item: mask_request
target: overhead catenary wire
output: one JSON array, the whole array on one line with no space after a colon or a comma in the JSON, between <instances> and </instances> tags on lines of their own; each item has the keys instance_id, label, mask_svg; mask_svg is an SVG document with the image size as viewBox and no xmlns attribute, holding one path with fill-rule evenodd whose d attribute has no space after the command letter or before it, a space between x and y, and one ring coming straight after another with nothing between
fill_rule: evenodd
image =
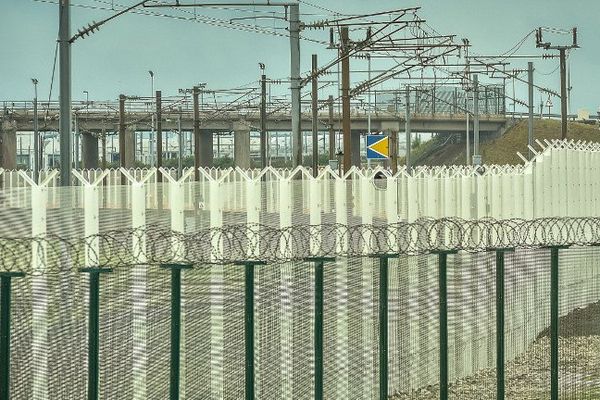
<instances>
[{"instance_id":1,"label":"overhead catenary wire","mask_svg":"<svg viewBox=\"0 0 600 400\"><path fill-rule=\"evenodd\" d=\"M363 24L362 21L383 22L374 20L375 17L390 16L390 23L385 23L383 28L376 33L386 34L380 40L379 45L372 46L372 50L378 53L387 52L388 58L395 61L396 65L377 76L370 82L364 82L352 91L352 96L357 96L368 90L372 86L377 86L404 73L408 73L407 81L411 79L410 72L415 69L420 71L425 80L425 69L433 68L434 74L436 70L443 70L447 77L439 83L446 82L453 78L449 72L443 69L452 66L446 65L446 57L462 47L454 42L455 35L442 35L423 20L419 20L416 12L419 7L396 10L404 12L401 16L405 15L407 10L412 10L415 21L399 29L391 24L395 22L392 11L379 12L359 15L345 14L302 0L298 2L332 14L338 18L327 22ZM288 33L278 32L274 30L280 28L246 24L205 15L197 15L196 10L184 9L178 9L178 15L145 10L133 10L132 13L141 15L184 20L237 30L283 37L289 37ZM481 61L494 59L504 61L520 50L526 41L535 31L532 30L508 50L499 56L480 58L476 61L483 67L492 69L492 79L495 72L502 73L506 76L512 78L509 73L493 67L490 63ZM92 0L104 6L80 4L70 4L74 7L79 7L101 11L114 11L127 6L117 3L112 0ZM265 12L255 9L212 5L207 7L218 10L242 12L253 15ZM414 38L405 38L393 38L394 34L400 32L406 28L412 32ZM320 44L329 44L329 42L317 40L302 34L301 39ZM418 43L412 47L407 43L404 50L398 47L400 42L408 42L414 40ZM57 4L57 0L31 0L35 2ZM287 14L282 11L274 11L270 13L276 17ZM536 86L540 90L557 95L550 90ZM443 49L442 53L434 53L436 48ZM439 64L431 64L440 59L444 60ZM406 57L405 62L399 62L400 57ZM551 75L555 70L547 74L539 73L541 75ZM339 62L340 56L331 63ZM304 13L303 15L320 15ZM357 29L363 29L361 24ZM393 32L388 33L389 27ZM524 81L517 77L516 80Z\"/></svg>"},{"instance_id":2,"label":"overhead catenary wire","mask_svg":"<svg viewBox=\"0 0 600 400\"><path fill-rule=\"evenodd\" d=\"M53 87L57 62L58 48L59 43L57 39L55 46L54 57L54 58L52 70L51 79L48 98L48 105L47 114L49 111L49 104L50 104Z\"/></svg>"},{"instance_id":3,"label":"overhead catenary wire","mask_svg":"<svg viewBox=\"0 0 600 400\"><path fill-rule=\"evenodd\" d=\"M144 9L145 10L131 10L130 14L174 19L199 23L246 32L265 34L269 35L289 38L289 34L278 32L268 28L221 19L204 15L194 15L190 12L190 16L177 15L161 13ZM75 7L101 11L114 11L108 7L71 3L70 6ZM324 45L329 43L313 39L302 35L299 39ZM58 4L57 0L30 0L39 3ZM123 5L115 3L118 6L123 7ZM97 0L96 1L103 3L108 3Z\"/></svg>"}]
</instances>

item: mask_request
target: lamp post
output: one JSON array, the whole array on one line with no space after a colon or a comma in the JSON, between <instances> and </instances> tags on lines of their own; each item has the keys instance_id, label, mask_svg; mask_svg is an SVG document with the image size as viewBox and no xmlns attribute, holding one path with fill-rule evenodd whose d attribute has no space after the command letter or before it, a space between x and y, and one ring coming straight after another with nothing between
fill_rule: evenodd
<instances>
[{"instance_id":1,"label":"lamp post","mask_svg":"<svg viewBox=\"0 0 600 400\"><path fill-rule=\"evenodd\" d=\"M33 163L34 179L35 183L38 183L40 164L39 144L40 140L39 135L38 123L37 94L37 88L38 80L34 78L30 78L34 86L34 102L33 106L34 110L34 118L33 122L34 136L34 158Z\"/></svg>"}]
</instances>

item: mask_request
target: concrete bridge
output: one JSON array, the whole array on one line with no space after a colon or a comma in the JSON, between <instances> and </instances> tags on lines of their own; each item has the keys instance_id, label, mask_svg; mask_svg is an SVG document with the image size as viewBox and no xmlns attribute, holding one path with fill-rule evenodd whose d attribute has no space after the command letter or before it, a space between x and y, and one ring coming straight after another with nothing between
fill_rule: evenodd
<instances>
[{"instance_id":1,"label":"concrete bridge","mask_svg":"<svg viewBox=\"0 0 600 400\"><path fill-rule=\"evenodd\" d=\"M249 164L250 154L250 132L258 131L260 126L260 114L257 106L229 107L215 105L210 108L206 107L199 109L200 141L200 162L202 166L211 166L213 157L213 140L215 133L232 132L234 137L234 156L240 167ZM74 103L73 111L76 128L81 135L83 165L87 168L96 168L98 163L99 139L119 132L120 114L118 102ZM28 132L34 130L34 117L32 102L5 103L0 115L2 144L0 164L3 168L15 168L16 132ZM136 138L139 132L151 132L153 122L152 103L130 102L123 113L125 129L125 165L132 165L135 160ZM411 131L417 133L464 134L466 127L466 113L433 113L429 112L411 114ZM180 123L182 132L191 132L194 128L194 111L188 107L184 109L175 102L163 104L160 121L162 131L178 131ZM404 132L405 111L387 111L377 110L370 114L372 132ZM59 121L58 103L43 103L38 108L38 127L41 132L58 131ZM288 110L271 106L267 113L266 129L271 132L291 132L291 117ZM505 115L481 114L480 119L480 133L483 137L500 133L508 121ZM367 132L369 115L363 110L355 108L351 114L352 142L359 141L360 135ZM337 112L320 111L318 128L321 133L341 130L341 115ZM301 125L303 131L310 131L312 127L311 112L303 109Z\"/></svg>"}]
</instances>

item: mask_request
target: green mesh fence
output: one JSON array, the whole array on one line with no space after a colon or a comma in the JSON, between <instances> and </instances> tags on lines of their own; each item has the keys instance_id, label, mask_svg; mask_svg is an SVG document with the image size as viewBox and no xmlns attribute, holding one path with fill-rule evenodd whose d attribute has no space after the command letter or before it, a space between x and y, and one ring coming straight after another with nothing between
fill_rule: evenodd
<instances>
[{"instance_id":1,"label":"green mesh fence","mask_svg":"<svg viewBox=\"0 0 600 400\"><path fill-rule=\"evenodd\" d=\"M566 399L595 399L600 397L600 304L599 300L600 280L598 279L597 266L600 261L600 248L582 248L575 251L565 251L560 258L561 270L559 287L561 294L560 315L559 366L560 397Z\"/></svg>"},{"instance_id":2,"label":"green mesh fence","mask_svg":"<svg viewBox=\"0 0 600 400\"><path fill-rule=\"evenodd\" d=\"M479 250L447 255L447 337L440 336L440 278L437 254L402 254L389 260L387 283L381 281L379 257L339 254L334 262L324 263L323 362L323 399L380 399L381 371L379 356L387 348L388 390L385 399L440 399L441 373L448 372L448 399L498 399L497 340L501 332L504 338L504 399L551 399L551 353L552 321L550 249L538 247L504 252L504 330L498 332L497 252ZM181 271L181 327L179 397L183 399L245 399L248 346L244 322L248 312L254 313L254 392L257 399L315 399L315 262L298 259L281 260L255 266L254 308L245 311L245 265L193 263L193 269ZM55 246L64 246L55 266L35 275L26 269L24 277L12 277L10 347L10 399L78 399L88 397L89 316L89 273L79 272L79 251L73 242L56 240ZM120 262L111 273L100 273L98 399L170 399L171 384L171 274L154 263L137 265ZM600 397L600 248L575 246L559 250L558 267L558 393L560 399L595 399ZM380 289L384 284L388 291L388 343L383 349L381 339ZM447 365L439 362L443 340L447 345ZM0 272L3 281L8 272Z\"/></svg>"}]
</instances>

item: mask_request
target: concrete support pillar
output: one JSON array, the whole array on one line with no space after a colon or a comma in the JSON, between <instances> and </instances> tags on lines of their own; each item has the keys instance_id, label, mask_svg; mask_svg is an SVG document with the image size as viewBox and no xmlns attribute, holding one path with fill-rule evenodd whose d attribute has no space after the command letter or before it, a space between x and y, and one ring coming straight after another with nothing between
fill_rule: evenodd
<instances>
[{"instance_id":1,"label":"concrete support pillar","mask_svg":"<svg viewBox=\"0 0 600 400\"><path fill-rule=\"evenodd\" d=\"M82 158L82 164L84 169L94 169L98 168L99 153L98 150L98 137L90 132L86 132L81 134Z\"/></svg>"},{"instance_id":2,"label":"concrete support pillar","mask_svg":"<svg viewBox=\"0 0 600 400\"><path fill-rule=\"evenodd\" d=\"M213 139L214 135L212 130L204 129L200 131L200 167L212 167L213 165L214 152L213 149ZM248 146L249 148L249 141Z\"/></svg>"},{"instance_id":3,"label":"concrete support pillar","mask_svg":"<svg viewBox=\"0 0 600 400\"><path fill-rule=\"evenodd\" d=\"M243 169L250 168L250 130L249 125L244 121L240 121L235 123L233 128L234 132L234 164L239 167Z\"/></svg>"},{"instance_id":4,"label":"concrete support pillar","mask_svg":"<svg viewBox=\"0 0 600 400\"><path fill-rule=\"evenodd\" d=\"M361 166L361 152L360 148L361 134L361 130L351 130L351 165L359 167Z\"/></svg>"},{"instance_id":5,"label":"concrete support pillar","mask_svg":"<svg viewBox=\"0 0 600 400\"><path fill-rule=\"evenodd\" d=\"M16 139L17 126L15 121L5 120L1 123L0 136L0 166L5 169L16 169L17 140Z\"/></svg>"},{"instance_id":6,"label":"concrete support pillar","mask_svg":"<svg viewBox=\"0 0 600 400\"><path fill-rule=\"evenodd\" d=\"M127 125L125 132L125 139L124 137L125 147L124 151L125 157L125 167L130 168L134 166L135 160L135 145L136 125Z\"/></svg>"}]
</instances>

